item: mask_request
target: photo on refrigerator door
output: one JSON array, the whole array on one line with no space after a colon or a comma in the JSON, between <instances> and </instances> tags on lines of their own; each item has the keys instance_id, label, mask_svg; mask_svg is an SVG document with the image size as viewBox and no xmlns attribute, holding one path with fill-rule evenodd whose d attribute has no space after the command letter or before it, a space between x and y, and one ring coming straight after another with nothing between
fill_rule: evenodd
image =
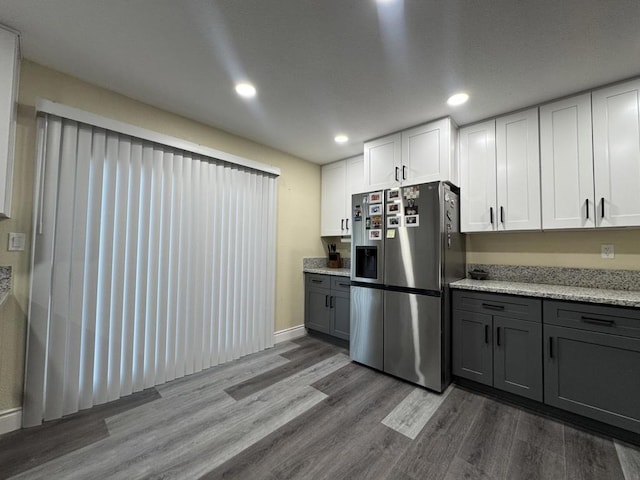
<instances>
[{"instance_id":1,"label":"photo on refrigerator door","mask_svg":"<svg viewBox=\"0 0 640 480\"><path fill-rule=\"evenodd\" d=\"M419 215L411 215L409 216L405 216L405 226L408 227L418 227L419 225Z\"/></svg>"},{"instance_id":2,"label":"photo on refrigerator door","mask_svg":"<svg viewBox=\"0 0 640 480\"><path fill-rule=\"evenodd\" d=\"M398 216L391 216L387 218L387 228L398 228L402 226L402 217Z\"/></svg>"},{"instance_id":3,"label":"photo on refrigerator door","mask_svg":"<svg viewBox=\"0 0 640 480\"><path fill-rule=\"evenodd\" d=\"M369 230L369 240L380 240L382 237L382 230L378 229L374 229L376 230Z\"/></svg>"},{"instance_id":4,"label":"photo on refrigerator door","mask_svg":"<svg viewBox=\"0 0 640 480\"><path fill-rule=\"evenodd\" d=\"M377 215L381 215L382 213L382 205L380 204L376 204L374 205L369 205L369 215L372 216Z\"/></svg>"},{"instance_id":5,"label":"photo on refrigerator door","mask_svg":"<svg viewBox=\"0 0 640 480\"><path fill-rule=\"evenodd\" d=\"M383 192L381 191L377 191L379 192L373 192L369 194L369 203L373 204L376 203L381 203L382 201Z\"/></svg>"},{"instance_id":6,"label":"photo on refrigerator door","mask_svg":"<svg viewBox=\"0 0 640 480\"><path fill-rule=\"evenodd\" d=\"M392 215L394 215L400 213L402 208L402 204L399 202L393 202L387 204L387 214Z\"/></svg>"}]
</instances>

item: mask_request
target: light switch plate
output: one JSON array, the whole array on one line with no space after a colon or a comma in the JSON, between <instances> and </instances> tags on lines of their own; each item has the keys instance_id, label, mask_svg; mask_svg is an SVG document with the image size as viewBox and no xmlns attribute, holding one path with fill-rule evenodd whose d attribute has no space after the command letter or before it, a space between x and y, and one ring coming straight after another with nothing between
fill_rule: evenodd
<instances>
[{"instance_id":1,"label":"light switch plate","mask_svg":"<svg viewBox=\"0 0 640 480\"><path fill-rule=\"evenodd\" d=\"M8 251L24 251L26 243L26 234L22 233L18 233L10 232L9 234Z\"/></svg>"},{"instance_id":2,"label":"light switch plate","mask_svg":"<svg viewBox=\"0 0 640 480\"><path fill-rule=\"evenodd\" d=\"M614 249L614 245L612 244L602 244L601 247L601 257L604 259L613 259L615 256Z\"/></svg>"}]
</instances>

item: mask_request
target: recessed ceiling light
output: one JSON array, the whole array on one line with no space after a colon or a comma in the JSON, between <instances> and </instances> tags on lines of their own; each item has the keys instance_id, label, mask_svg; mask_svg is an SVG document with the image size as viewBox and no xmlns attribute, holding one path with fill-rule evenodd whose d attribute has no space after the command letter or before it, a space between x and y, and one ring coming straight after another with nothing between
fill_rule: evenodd
<instances>
[{"instance_id":1,"label":"recessed ceiling light","mask_svg":"<svg viewBox=\"0 0 640 480\"><path fill-rule=\"evenodd\" d=\"M334 137L335 142L341 144L347 143L349 139L348 136L347 136L343 134L339 134Z\"/></svg>"},{"instance_id":2,"label":"recessed ceiling light","mask_svg":"<svg viewBox=\"0 0 640 480\"><path fill-rule=\"evenodd\" d=\"M458 106L463 104L467 102L469 95L465 93L459 93L452 95L447 101L447 103L451 106Z\"/></svg>"},{"instance_id":3,"label":"recessed ceiling light","mask_svg":"<svg viewBox=\"0 0 640 480\"><path fill-rule=\"evenodd\" d=\"M253 85L249 83L244 82L236 84L235 89L238 95L245 98L253 98L256 94L256 90Z\"/></svg>"}]
</instances>

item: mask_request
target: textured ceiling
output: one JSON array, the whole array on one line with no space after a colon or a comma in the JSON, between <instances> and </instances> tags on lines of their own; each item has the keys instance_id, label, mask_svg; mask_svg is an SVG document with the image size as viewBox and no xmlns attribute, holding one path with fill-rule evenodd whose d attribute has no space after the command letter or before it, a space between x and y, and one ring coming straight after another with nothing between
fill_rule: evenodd
<instances>
[{"instance_id":1,"label":"textured ceiling","mask_svg":"<svg viewBox=\"0 0 640 480\"><path fill-rule=\"evenodd\" d=\"M360 153L365 140L449 114L459 125L640 74L640 1L552 0L397 0L379 4L372 0L0 0L0 22L21 31L24 57L120 93L318 163L325 163ZM258 97L248 102L237 97L232 86L239 80L251 80L258 89ZM466 106L449 108L446 97L461 89L472 95ZM350 136L349 143L340 147L332 138L341 131Z\"/></svg>"}]
</instances>

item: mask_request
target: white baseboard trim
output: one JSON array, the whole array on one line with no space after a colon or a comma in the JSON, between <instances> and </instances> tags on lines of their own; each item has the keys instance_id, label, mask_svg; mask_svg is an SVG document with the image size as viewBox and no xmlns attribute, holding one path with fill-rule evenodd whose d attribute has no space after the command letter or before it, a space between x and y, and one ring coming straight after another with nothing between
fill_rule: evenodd
<instances>
[{"instance_id":1,"label":"white baseboard trim","mask_svg":"<svg viewBox=\"0 0 640 480\"><path fill-rule=\"evenodd\" d=\"M22 425L22 408L17 407L0 412L0 435L14 431L20 429Z\"/></svg>"},{"instance_id":2,"label":"white baseboard trim","mask_svg":"<svg viewBox=\"0 0 640 480\"><path fill-rule=\"evenodd\" d=\"M306 330L303 324L299 326L293 327L274 332L274 343L278 343L289 340L305 336L306 334Z\"/></svg>"}]
</instances>

